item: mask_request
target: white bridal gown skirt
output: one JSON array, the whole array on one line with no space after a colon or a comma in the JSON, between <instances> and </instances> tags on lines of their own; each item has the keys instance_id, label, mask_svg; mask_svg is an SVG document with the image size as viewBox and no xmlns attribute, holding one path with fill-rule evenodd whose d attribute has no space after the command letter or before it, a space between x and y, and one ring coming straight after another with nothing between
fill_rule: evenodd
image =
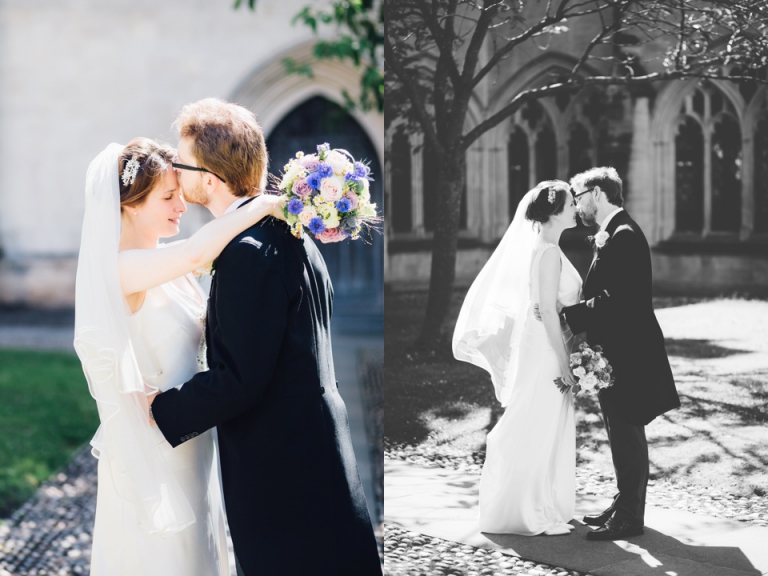
<instances>
[{"instance_id":1,"label":"white bridal gown skirt","mask_svg":"<svg viewBox=\"0 0 768 576\"><path fill-rule=\"evenodd\" d=\"M517 372L506 410L487 438L486 459L482 472L479 494L480 504L479 526L482 532L536 535L573 519L575 504L575 432L573 397L571 392L562 395L553 381L562 375L555 355L549 343L542 323L530 317L524 329Z\"/></svg>"}]
</instances>

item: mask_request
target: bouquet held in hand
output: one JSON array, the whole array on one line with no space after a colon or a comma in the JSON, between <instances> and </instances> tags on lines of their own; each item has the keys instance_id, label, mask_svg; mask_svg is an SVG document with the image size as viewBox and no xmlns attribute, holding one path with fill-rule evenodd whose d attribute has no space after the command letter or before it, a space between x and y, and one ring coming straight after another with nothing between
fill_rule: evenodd
<instances>
[{"instance_id":1,"label":"bouquet held in hand","mask_svg":"<svg viewBox=\"0 0 768 576\"><path fill-rule=\"evenodd\" d=\"M306 155L301 151L287 164L279 187L286 195L284 213L294 235L299 238L305 229L323 243L336 242L349 238L357 240L363 227L371 227L379 221L375 204L370 202L369 184L371 176L369 167L362 162L356 162L347 151L333 149L326 143L317 147L317 153Z\"/></svg>"},{"instance_id":2,"label":"bouquet held in hand","mask_svg":"<svg viewBox=\"0 0 768 576\"><path fill-rule=\"evenodd\" d=\"M595 346L594 349L589 347L588 343L584 342L579 345L579 351L575 352L570 355L570 365L580 388L589 392L596 393L602 388L606 388L612 385L614 381L612 374L612 368L603 354L602 346ZM554 381L560 386L564 385L562 379L559 378Z\"/></svg>"}]
</instances>

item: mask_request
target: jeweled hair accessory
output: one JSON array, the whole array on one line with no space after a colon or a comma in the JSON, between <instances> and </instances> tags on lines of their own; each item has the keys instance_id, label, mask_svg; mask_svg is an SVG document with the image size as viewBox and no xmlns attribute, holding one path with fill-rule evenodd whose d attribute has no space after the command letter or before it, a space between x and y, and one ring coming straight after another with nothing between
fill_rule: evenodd
<instances>
[{"instance_id":1,"label":"jeweled hair accessory","mask_svg":"<svg viewBox=\"0 0 768 576\"><path fill-rule=\"evenodd\" d=\"M132 185L135 180L138 171L140 167L140 164L134 155L127 163L124 168L122 175L122 182L124 186Z\"/></svg>"},{"instance_id":2,"label":"jeweled hair accessory","mask_svg":"<svg viewBox=\"0 0 768 576\"><path fill-rule=\"evenodd\" d=\"M548 201L550 204L554 204L556 200L557 192L554 188L550 188L548 192Z\"/></svg>"}]
</instances>

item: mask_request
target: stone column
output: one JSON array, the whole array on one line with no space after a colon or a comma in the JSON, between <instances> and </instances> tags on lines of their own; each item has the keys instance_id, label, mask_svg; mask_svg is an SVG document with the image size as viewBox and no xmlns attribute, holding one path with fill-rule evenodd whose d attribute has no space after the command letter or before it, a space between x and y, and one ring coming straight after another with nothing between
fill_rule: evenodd
<instances>
[{"instance_id":1,"label":"stone column","mask_svg":"<svg viewBox=\"0 0 768 576\"><path fill-rule=\"evenodd\" d=\"M628 187L631 191L627 198L626 206L628 211L646 233L652 244L656 243L658 237L656 213L656 203L661 191L655 188L653 178L654 170L652 156L652 147L650 135L650 121L649 102L647 97L638 97L635 102L632 113L632 135L628 175Z\"/></svg>"}]
</instances>

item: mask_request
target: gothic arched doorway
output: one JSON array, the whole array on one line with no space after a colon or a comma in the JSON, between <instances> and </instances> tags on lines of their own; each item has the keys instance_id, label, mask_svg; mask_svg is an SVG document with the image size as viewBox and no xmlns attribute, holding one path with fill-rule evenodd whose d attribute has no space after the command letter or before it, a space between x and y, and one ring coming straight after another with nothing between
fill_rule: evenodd
<instances>
[{"instance_id":1,"label":"gothic arched doorway","mask_svg":"<svg viewBox=\"0 0 768 576\"><path fill-rule=\"evenodd\" d=\"M287 114L268 135L267 143L270 159L271 174L280 174L284 165L300 150L306 153L314 152L316 145L328 142L332 148L347 149L356 159L369 161L374 179L371 183L371 195L379 210L383 213L383 174L374 145L356 120L341 107L327 99L318 96L310 98ZM374 232L358 240L332 244L316 242L326 262L334 289L334 315L368 317L375 322L381 322L383 317L383 236Z\"/></svg>"}]
</instances>

